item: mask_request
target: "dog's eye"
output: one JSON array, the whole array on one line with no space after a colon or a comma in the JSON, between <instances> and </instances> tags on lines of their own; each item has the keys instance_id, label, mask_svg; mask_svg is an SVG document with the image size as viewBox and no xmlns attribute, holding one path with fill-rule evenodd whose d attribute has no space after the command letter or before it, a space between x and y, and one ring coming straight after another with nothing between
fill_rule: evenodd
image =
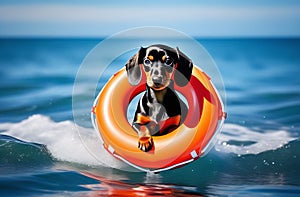
<instances>
[{"instance_id":1,"label":"dog's eye","mask_svg":"<svg viewBox=\"0 0 300 197\"><path fill-rule=\"evenodd\" d=\"M151 61L149 59L145 58L144 60L144 64L147 65L151 64Z\"/></svg>"},{"instance_id":2,"label":"dog's eye","mask_svg":"<svg viewBox=\"0 0 300 197\"><path fill-rule=\"evenodd\" d=\"M169 58L168 57L165 61L165 65L170 66L173 64L173 60Z\"/></svg>"}]
</instances>

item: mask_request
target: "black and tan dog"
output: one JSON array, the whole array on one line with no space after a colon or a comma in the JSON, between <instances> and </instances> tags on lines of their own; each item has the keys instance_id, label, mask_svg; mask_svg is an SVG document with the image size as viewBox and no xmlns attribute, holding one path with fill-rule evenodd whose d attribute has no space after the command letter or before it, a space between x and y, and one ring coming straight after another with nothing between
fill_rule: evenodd
<instances>
[{"instance_id":1,"label":"black and tan dog","mask_svg":"<svg viewBox=\"0 0 300 197\"><path fill-rule=\"evenodd\" d=\"M179 98L174 89L174 82L180 86L185 86L189 81L191 76L193 65L192 61L177 48L173 48L163 45L153 45L146 48L141 48L134 56L130 58L126 65L126 69L129 81L131 85L136 85L140 83L142 78L142 72L145 72L146 76L146 91L139 101L132 125L137 132L139 137L138 146L141 150L147 152L153 147L153 141L152 136L157 135L163 135L169 133L180 125L183 121L187 113L187 107L183 101Z\"/></svg>"}]
</instances>

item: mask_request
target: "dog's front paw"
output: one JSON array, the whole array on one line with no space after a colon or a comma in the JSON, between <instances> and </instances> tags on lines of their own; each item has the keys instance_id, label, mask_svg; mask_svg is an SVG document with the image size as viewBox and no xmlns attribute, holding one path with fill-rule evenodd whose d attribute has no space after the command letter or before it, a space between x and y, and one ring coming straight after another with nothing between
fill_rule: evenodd
<instances>
[{"instance_id":1,"label":"dog's front paw","mask_svg":"<svg viewBox=\"0 0 300 197\"><path fill-rule=\"evenodd\" d=\"M152 149L153 145L153 140L151 136L142 136L144 137L140 137L138 143L138 148L143 151L146 152L147 152Z\"/></svg>"}]
</instances>

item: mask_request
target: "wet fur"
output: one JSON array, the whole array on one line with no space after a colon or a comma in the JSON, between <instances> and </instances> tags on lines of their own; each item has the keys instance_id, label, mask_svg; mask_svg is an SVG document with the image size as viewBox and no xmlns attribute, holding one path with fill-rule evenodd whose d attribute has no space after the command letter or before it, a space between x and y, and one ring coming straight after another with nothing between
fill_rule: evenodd
<instances>
[{"instance_id":1,"label":"wet fur","mask_svg":"<svg viewBox=\"0 0 300 197\"><path fill-rule=\"evenodd\" d=\"M146 48L142 48L132 57L128 61L126 65L126 69L129 83L132 85L137 85L141 82L142 76L142 72L144 72L146 76L146 90L138 103L134 118L132 125L137 132L139 137L138 146L141 150L146 152L152 149L153 145L153 141L152 136L157 135L163 135L168 133L177 128L181 124L185 117L188 109L184 102L179 98L174 89L174 82L179 86L184 86L189 82L192 72L193 65L192 61L177 48L173 48L163 45L153 45Z\"/></svg>"}]
</instances>

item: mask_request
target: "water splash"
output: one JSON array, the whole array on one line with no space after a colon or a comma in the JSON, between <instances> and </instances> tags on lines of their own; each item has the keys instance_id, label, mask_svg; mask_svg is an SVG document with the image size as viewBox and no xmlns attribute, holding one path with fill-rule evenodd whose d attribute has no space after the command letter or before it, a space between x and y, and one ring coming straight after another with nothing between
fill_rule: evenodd
<instances>
[{"instance_id":1,"label":"water splash","mask_svg":"<svg viewBox=\"0 0 300 197\"><path fill-rule=\"evenodd\" d=\"M45 145L54 158L64 161L72 162L89 165L104 166L108 166L119 169L128 169L127 165L111 156L103 147L97 134L94 129L81 127L70 121L55 122L46 116L40 115L34 115L29 117L29 118L17 123L1 123L0 126L1 134L8 135L19 139L23 141L37 143ZM284 130L276 130L263 132L249 129L249 128L233 124L224 124L221 134L218 137L215 147L217 151L228 153L233 153L238 155L253 154L258 154L266 151L275 150L287 144L296 138L291 136L289 132ZM83 135L84 143L79 135L77 131L78 127ZM84 144L89 144L89 150L84 145Z\"/></svg>"},{"instance_id":2,"label":"water splash","mask_svg":"<svg viewBox=\"0 0 300 197\"><path fill-rule=\"evenodd\" d=\"M64 161L72 162L89 165L102 165L106 164L117 168L121 168L124 164L109 155L104 149L101 145L96 146L97 139L98 137L93 129L80 127L75 125L72 121L67 121L55 122L46 116L40 115L34 115L18 123L6 123L0 124L0 130L3 130L2 134L8 135L19 139L24 141L37 143L45 145L54 158ZM97 160L85 147L79 136L77 130L78 128L85 133L85 140L89 140L84 143L94 144L96 145L92 147L99 147L99 150L94 150L99 152ZM102 161L100 164L99 160Z\"/></svg>"},{"instance_id":3,"label":"water splash","mask_svg":"<svg viewBox=\"0 0 300 197\"><path fill-rule=\"evenodd\" d=\"M222 133L218 137L217 144L216 142L215 149L218 151L228 153L233 153L239 155L254 154L258 154L267 151L271 150L275 150L282 147L287 144L291 141L297 139L293 137L288 131L282 130L278 130L258 131L249 129L249 128L238 125L232 124L224 124Z\"/></svg>"}]
</instances>

